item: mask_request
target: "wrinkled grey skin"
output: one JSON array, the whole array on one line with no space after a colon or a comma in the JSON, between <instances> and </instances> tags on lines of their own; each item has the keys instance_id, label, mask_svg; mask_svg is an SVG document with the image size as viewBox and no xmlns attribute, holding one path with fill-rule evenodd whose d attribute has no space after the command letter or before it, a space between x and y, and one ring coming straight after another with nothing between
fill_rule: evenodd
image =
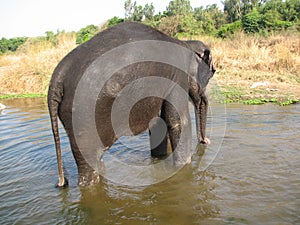
<instances>
[{"instance_id":1,"label":"wrinkled grey skin","mask_svg":"<svg viewBox=\"0 0 300 225\"><path fill-rule=\"evenodd\" d=\"M138 63L122 70L110 78L116 82L123 88L137 77L146 76L163 76L174 81L189 93L190 98L195 107L196 120L198 139L199 143L208 144L209 142L205 135L206 122L208 102L205 92L205 88L209 80L213 75L215 71L212 61L210 50L206 45L199 41L180 41L172 38L148 26L138 23L127 22L117 25L98 34L87 42L77 47L64 58L58 65L54 71L50 83L48 97L48 104L53 133L56 147L59 175L58 187L62 187L67 185L67 179L64 177L58 129L58 116L61 121L68 135L72 151L78 167L78 185L85 186L99 182L99 175L85 160L76 143L75 137L72 125L72 113L73 101L76 88L79 81L88 67L95 59L118 46L131 42L146 40L156 40L170 42L192 50L196 54L191 63L195 68L194 80L187 76L181 71L176 71L177 76L173 77L169 75L174 74L174 70L171 66L154 62L144 62L142 66ZM150 120L158 115L166 121L168 133L161 145L150 149L153 156L161 156L167 154L166 145L168 138L170 142L173 150L176 146L180 133L180 118L170 103L159 98L153 97L149 97L137 103L132 110L129 120L131 129L134 134L138 134L148 129ZM96 103L95 122L96 120L98 134L107 150L116 140L116 138L111 123L111 108L115 97L110 94L107 86L101 93ZM206 72L201 70L201 66L204 62L209 68ZM149 131L151 144L151 131L155 131L155 126ZM121 56L118 60L122 60L126 56Z\"/></svg>"}]
</instances>

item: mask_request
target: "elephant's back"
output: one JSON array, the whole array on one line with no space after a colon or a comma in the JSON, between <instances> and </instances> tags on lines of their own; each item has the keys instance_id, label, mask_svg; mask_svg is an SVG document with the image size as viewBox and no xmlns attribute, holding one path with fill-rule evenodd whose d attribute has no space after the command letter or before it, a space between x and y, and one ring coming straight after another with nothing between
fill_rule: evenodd
<instances>
[{"instance_id":1,"label":"elephant's back","mask_svg":"<svg viewBox=\"0 0 300 225\"><path fill-rule=\"evenodd\" d=\"M184 43L165 34L149 26L140 23L134 22L125 22L117 25L113 27L107 29L97 34L92 38L88 41L80 45L73 50L60 62L58 66L59 70L64 70L59 74L64 80L67 79L81 77L82 75L90 64L95 61L95 59L101 56L107 52L122 45L129 43L146 40L154 40L165 41L175 43L184 46L186 45ZM115 60L122 60L123 56Z\"/></svg>"}]
</instances>

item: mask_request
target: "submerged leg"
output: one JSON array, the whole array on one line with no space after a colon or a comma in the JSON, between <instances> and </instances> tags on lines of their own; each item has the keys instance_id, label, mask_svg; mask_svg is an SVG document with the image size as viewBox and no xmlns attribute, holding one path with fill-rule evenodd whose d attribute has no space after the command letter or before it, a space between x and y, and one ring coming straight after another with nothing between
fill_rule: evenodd
<instances>
[{"instance_id":1,"label":"submerged leg","mask_svg":"<svg viewBox=\"0 0 300 225\"><path fill-rule=\"evenodd\" d=\"M159 158L167 155L168 151L168 138L167 127L165 123L161 118L157 117L153 119L152 119L150 123L149 131L150 141L151 154L153 157L157 157Z\"/></svg>"},{"instance_id":2,"label":"submerged leg","mask_svg":"<svg viewBox=\"0 0 300 225\"><path fill-rule=\"evenodd\" d=\"M192 100L194 104L195 109L196 129L198 141L198 143L205 144L210 144L210 140L206 137L206 125L207 117L208 105L208 101L207 97L205 93L205 89L200 89L200 87L196 84L192 82L191 87L189 91L189 95Z\"/></svg>"},{"instance_id":3,"label":"submerged leg","mask_svg":"<svg viewBox=\"0 0 300 225\"><path fill-rule=\"evenodd\" d=\"M98 183L100 179L99 177L99 173L93 168L96 168L95 165L90 165L84 157L82 153L77 144L74 133L72 127L71 123L72 124L69 120L69 117L62 117L62 119L61 120L65 128L66 132L68 135L70 142L71 149L77 165L78 173L78 185L83 186L87 186L89 185ZM88 143L86 143L86 146L88 146Z\"/></svg>"},{"instance_id":4,"label":"submerged leg","mask_svg":"<svg viewBox=\"0 0 300 225\"><path fill-rule=\"evenodd\" d=\"M170 142L173 153L175 164L184 164L190 161L191 154L190 147L191 135L191 131L189 128L190 123L189 122L189 115L187 102L185 106L180 107L181 115L177 112L174 106L167 101L165 101L163 105L162 113L162 118L166 121Z\"/></svg>"},{"instance_id":5,"label":"submerged leg","mask_svg":"<svg viewBox=\"0 0 300 225\"><path fill-rule=\"evenodd\" d=\"M208 100L205 94L206 93L203 93L200 98L200 99L195 105L195 110L196 124L197 130L198 142L204 144L210 144L210 140L206 137L206 126L207 116L208 104Z\"/></svg>"},{"instance_id":6,"label":"submerged leg","mask_svg":"<svg viewBox=\"0 0 300 225\"><path fill-rule=\"evenodd\" d=\"M94 184L99 183L100 179L99 174L99 172L97 171L88 164L81 153L76 144L72 143L74 144L71 144L74 157L75 158L78 170L78 185L81 186L86 186ZM99 158L97 157L100 163L100 155Z\"/></svg>"}]
</instances>

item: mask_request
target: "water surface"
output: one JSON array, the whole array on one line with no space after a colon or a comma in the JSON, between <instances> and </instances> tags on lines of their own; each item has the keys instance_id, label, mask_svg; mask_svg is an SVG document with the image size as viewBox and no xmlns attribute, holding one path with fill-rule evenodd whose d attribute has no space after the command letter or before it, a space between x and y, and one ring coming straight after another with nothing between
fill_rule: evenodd
<instances>
[{"instance_id":1,"label":"water surface","mask_svg":"<svg viewBox=\"0 0 300 225\"><path fill-rule=\"evenodd\" d=\"M226 113L223 105L212 104L208 121L208 131L213 143L205 149L201 148L193 155L191 164L185 166L176 174L165 181L144 187L129 187L114 183L108 180L102 180L100 184L87 188L78 188L77 183L77 170L64 129L60 128L64 165L70 184L69 188L62 190L54 188L57 178L57 166L54 146L47 109L46 99L34 99L2 100L7 108L0 113L0 224L179 224L296 224L300 222L300 104L283 107L269 104L260 106L249 106L238 104L226 105ZM134 153L122 151L121 156L140 163L149 163L151 158L148 148L148 137L144 134L129 143L140 150ZM127 171L119 171L115 172L122 176L128 176ZM118 151L118 145L114 145L111 153Z\"/></svg>"}]
</instances>

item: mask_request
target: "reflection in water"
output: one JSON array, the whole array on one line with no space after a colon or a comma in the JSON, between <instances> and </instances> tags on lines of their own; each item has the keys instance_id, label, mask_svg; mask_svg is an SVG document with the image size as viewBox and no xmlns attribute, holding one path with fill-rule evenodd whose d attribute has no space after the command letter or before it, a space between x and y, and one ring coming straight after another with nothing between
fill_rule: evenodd
<instances>
[{"instance_id":1,"label":"reflection in water","mask_svg":"<svg viewBox=\"0 0 300 225\"><path fill-rule=\"evenodd\" d=\"M299 133L300 105L281 107L273 105L251 106L233 104L227 105L227 127L222 148L210 167L203 171L202 163L207 155L214 156L215 149L213 144L205 148L199 148L192 158L192 163L186 166L173 176L165 181L147 187L128 187L115 184L108 180L102 180L100 184L92 187L82 188L77 187L77 169L64 130L60 127L64 164L70 183L70 188L60 190L53 187L58 179L55 152L45 99L2 100L7 107L0 116L0 201L0 224L161 224L296 224L300 222L300 170ZM222 138L222 125L217 118L210 116L208 128L213 143ZM224 117L219 105L212 104L210 110L220 117ZM141 137L136 144L145 148L146 144ZM117 171L122 175L125 171ZM141 157L143 153L134 157ZM117 151L117 147L111 151Z\"/></svg>"},{"instance_id":2,"label":"reflection in water","mask_svg":"<svg viewBox=\"0 0 300 225\"><path fill-rule=\"evenodd\" d=\"M210 182L214 180L214 175L211 171L199 172L192 165L188 165L177 174L171 178L163 182L147 187L128 187L116 186L108 181L102 181L101 184L92 188L81 188L81 199L80 206L87 214L88 224L97 224L100 220L105 224L112 224L116 223L127 224L133 224L146 222L150 224L154 222L161 224L188 224L194 221L201 220L205 218L214 217L219 212L217 207L210 202L216 198L212 192L214 185ZM197 158L192 161L197 161Z\"/></svg>"}]
</instances>

